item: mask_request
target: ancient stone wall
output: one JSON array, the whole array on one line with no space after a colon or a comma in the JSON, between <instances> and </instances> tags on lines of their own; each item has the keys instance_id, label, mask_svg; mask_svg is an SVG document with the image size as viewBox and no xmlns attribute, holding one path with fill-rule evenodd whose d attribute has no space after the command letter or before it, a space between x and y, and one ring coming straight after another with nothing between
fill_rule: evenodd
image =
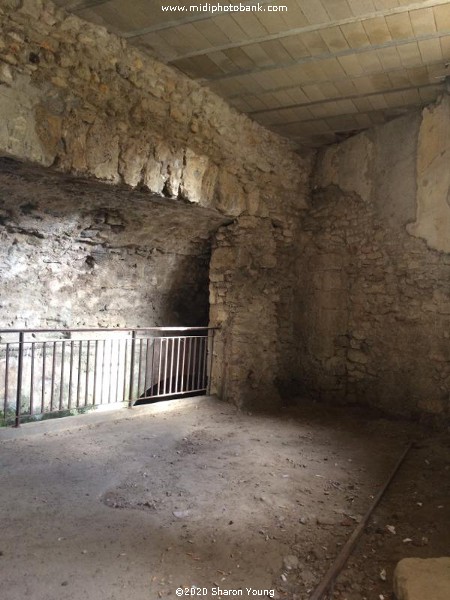
<instances>
[{"instance_id":1,"label":"ancient stone wall","mask_svg":"<svg viewBox=\"0 0 450 600\"><path fill-rule=\"evenodd\" d=\"M88 326L124 327L172 325L204 325L208 320L208 278L211 235L223 221L213 213L193 211L191 206L170 207L139 192L126 190L50 174L0 158L0 268L2 288L0 308L0 327L43 327L66 328Z\"/></svg>"},{"instance_id":2,"label":"ancient stone wall","mask_svg":"<svg viewBox=\"0 0 450 600\"><path fill-rule=\"evenodd\" d=\"M157 62L100 27L85 22L42 0L0 0L0 153L64 172L139 189L142 198L148 195L150 213L138 212L147 232L146 249L157 247L161 237L172 242L167 257L160 256L160 273L164 272L164 261L169 261L165 284L170 288L173 272L179 272L176 288L185 291L184 307L190 303L189 272L193 267L193 280L198 280L196 265L204 254L189 250L192 261L183 264L180 257L187 253L175 247L214 233L210 223L198 232L189 223L187 235L182 218L177 221L181 234L161 218L153 229L148 223L152 216L150 203L156 195L168 206L184 203L192 208L214 211L216 228L234 219L229 231L223 228L214 244L211 271L211 324L221 327L215 348L215 380L212 387L237 404L278 397L272 381L283 376L285 357L293 356L293 329L287 317L293 314L295 274L292 264L294 232L300 212L307 207L313 154L303 157L293 152L290 144L230 108L222 99L172 69ZM118 308L98 315L103 301L77 304L68 298L70 291L59 288L54 301L71 306L58 317L66 326L90 320L104 324L149 324L149 307L163 283L152 284L150 263L156 258L139 258L128 248L134 231L128 227L127 249L111 260L106 279L111 283L116 276L124 283L113 284L91 278L90 266L83 262L89 243L84 236L81 250L68 255L75 266L83 264L80 276L55 262L53 277L67 278L90 298L109 296L107 306ZM13 226L4 234L5 253L10 252L14 227L21 228L26 217L16 209ZM116 307L114 298L126 296L139 308L132 316L122 305ZM122 203L121 213L135 223L132 196ZM28 236L18 239L21 252L33 259ZM14 279L24 287L32 274L27 268ZM41 271L40 297L45 301L46 269ZM33 323L25 300L13 315L27 314ZM69 233L78 235L87 222L82 219ZM161 323L166 295L162 293L157 322ZM111 233L106 246L114 246L115 233ZM133 291L122 292L131 278ZM105 236L106 220L98 236ZM43 200L38 209L45 212ZM43 227L49 226L46 215Z\"/></svg>"},{"instance_id":3,"label":"ancient stone wall","mask_svg":"<svg viewBox=\"0 0 450 600\"><path fill-rule=\"evenodd\" d=\"M325 150L319 159L311 210L303 220L297 267L299 284L297 316L295 326L299 343L297 388L321 398L373 405L388 412L407 415L420 414L434 415L437 419L448 418L450 406L450 270L448 207L450 157L447 132L450 125L450 100L445 97L438 104L385 125Z\"/></svg>"}]
</instances>

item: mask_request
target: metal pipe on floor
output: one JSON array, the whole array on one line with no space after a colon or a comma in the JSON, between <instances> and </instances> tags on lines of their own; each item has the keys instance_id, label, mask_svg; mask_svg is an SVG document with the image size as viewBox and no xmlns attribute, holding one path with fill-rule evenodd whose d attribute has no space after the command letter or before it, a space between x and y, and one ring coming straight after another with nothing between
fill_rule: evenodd
<instances>
[{"instance_id":1,"label":"metal pipe on floor","mask_svg":"<svg viewBox=\"0 0 450 600\"><path fill-rule=\"evenodd\" d=\"M384 485L373 500L372 504L359 524L343 547L333 563L328 570L322 580L313 593L309 600L322 600L324 595L329 589L336 579L345 565L358 540L367 524L371 515L379 503L406 457L414 442L410 442L404 450L387 480Z\"/></svg>"}]
</instances>

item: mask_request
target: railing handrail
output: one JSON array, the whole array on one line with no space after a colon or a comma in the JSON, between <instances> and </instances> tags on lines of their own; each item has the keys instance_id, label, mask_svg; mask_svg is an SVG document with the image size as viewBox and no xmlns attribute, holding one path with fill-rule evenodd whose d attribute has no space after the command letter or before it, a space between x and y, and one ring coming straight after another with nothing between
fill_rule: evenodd
<instances>
[{"instance_id":1,"label":"railing handrail","mask_svg":"<svg viewBox=\"0 0 450 600\"><path fill-rule=\"evenodd\" d=\"M172 327L135 327L113 328L96 327L94 328L40 328L0 329L0 334L11 333L53 333L58 332L62 333L79 332L124 332L159 331L183 331L214 330L218 330L219 327L204 326L182 327L170 326Z\"/></svg>"}]
</instances>

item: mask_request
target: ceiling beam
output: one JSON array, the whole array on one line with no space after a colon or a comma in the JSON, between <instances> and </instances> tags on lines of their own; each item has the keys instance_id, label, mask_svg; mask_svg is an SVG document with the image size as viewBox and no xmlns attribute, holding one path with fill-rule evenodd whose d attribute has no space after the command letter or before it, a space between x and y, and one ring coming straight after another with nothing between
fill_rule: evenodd
<instances>
[{"instance_id":1,"label":"ceiling beam","mask_svg":"<svg viewBox=\"0 0 450 600\"><path fill-rule=\"evenodd\" d=\"M268 89L259 93L249 92L229 95L223 94L223 97L230 101L238 99L254 98L252 97L262 98L267 94L274 94L278 92L291 91L301 89L306 85L310 85L315 83L320 84L325 83L321 81L319 82L310 82L286 86L282 86L275 88ZM449 70L449 76L445 75L439 76L439 80L443 80L450 76L450 65L445 61L440 60L436 61L431 61L421 66L432 67L439 67ZM360 78L378 74L374 72L368 72L363 75L355 77L345 76L327 80L328 82L332 83L345 80L354 81L358 81ZM406 67L402 66L389 69L385 69L379 72L381 74L392 74L403 71L407 71L411 69L419 68L421 67ZM333 99L339 99L338 95Z\"/></svg>"},{"instance_id":2,"label":"ceiling beam","mask_svg":"<svg viewBox=\"0 0 450 600\"><path fill-rule=\"evenodd\" d=\"M388 88L377 91L364 94L360 94L345 96L339 96L323 100L312 101L305 103L299 103L279 106L275 108L262 109L253 111L246 112L246 114L252 117L273 112L279 113L284 110L300 108L308 108L314 106L330 104L336 102L368 98L380 95L387 95L397 93L407 92L411 90L417 90L435 87L438 88L444 89L444 81L440 83L430 83L416 86L412 85L407 87L397 88Z\"/></svg>"},{"instance_id":3,"label":"ceiling beam","mask_svg":"<svg viewBox=\"0 0 450 600\"><path fill-rule=\"evenodd\" d=\"M133 39L144 36L148 34L174 28L187 24L208 20L215 17L233 14L221 12L221 13L202 12L200 14L195 12L194 16L167 21L151 26L140 29L121 33L122 37L129 39ZM226 4L231 4L254 5L256 0L251 0L234 1L226 0ZM273 4L273 0L257 0L262 5L266 5ZM202 6L202 0L196 0L199 4L195 6ZM112 0L97 0L101 2L107 2ZM173 12L164 13L170 16Z\"/></svg>"},{"instance_id":4,"label":"ceiling beam","mask_svg":"<svg viewBox=\"0 0 450 600\"><path fill-rule=\"evenodd\" d=\"M448 4L448 0L425 0L421 2L412 2L411 4L373 12L361 16L332 21L303 27L295 28L273 34L245 39L239 42L232 42L218 46L215 46L180 55L176 60L186 59L209 54L213 52L226 50L238 47L240 48L249 45L286 38L306 33L314 32L333 27L362 22L375 18L399 14L416 10ZM181 21L177 26L184 25ZM159 29L153 29L154 32Z\"/></svg>"},{"instance_id":5,"label":"ceiling beam","mask_svg":"<svg viewBox=\"0 0 450 600\"><path fill-rule=\"evenodd\" d=\"M432 34L425 34L411 38L399 39L365 47L355 49L351 48L331 53L331 52L318 55L304 57L284 63L279 63L272 65L266 65L254 68L240 70L216 75L209 77L199 77L195 79L200 82L211 82L225 80L243 76L282 69L287 69L299 65L324 60L352 55L357 55L393 47L401 46L416 42L426 41L432 39L439 39L450 35L450 30L442 32L436 32ZM170 62L176 66L176 60Z\"/></svg>"}]
</instances>

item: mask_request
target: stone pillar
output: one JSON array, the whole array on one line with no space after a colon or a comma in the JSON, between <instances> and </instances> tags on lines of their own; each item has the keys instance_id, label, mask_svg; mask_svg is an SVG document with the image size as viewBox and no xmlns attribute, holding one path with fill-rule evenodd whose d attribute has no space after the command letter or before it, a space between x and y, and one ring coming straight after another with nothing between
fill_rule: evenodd
<instances>
[{"instance_id":1,"label":"stone pillar","mask_svg":"<svg viewBox=\"0 0 450 600\"><path fill-rule=\"evenodd\" d=\"M280 399L274 384L279 369L277 312L278 292L278 272L276 243L271 219L243 216L230 226L221 228L215 237L210 268L210 325L220 327L215 339L212 381L212 392L240 407L264 409L276 406Z\"/></svg>"}]
</instances>

